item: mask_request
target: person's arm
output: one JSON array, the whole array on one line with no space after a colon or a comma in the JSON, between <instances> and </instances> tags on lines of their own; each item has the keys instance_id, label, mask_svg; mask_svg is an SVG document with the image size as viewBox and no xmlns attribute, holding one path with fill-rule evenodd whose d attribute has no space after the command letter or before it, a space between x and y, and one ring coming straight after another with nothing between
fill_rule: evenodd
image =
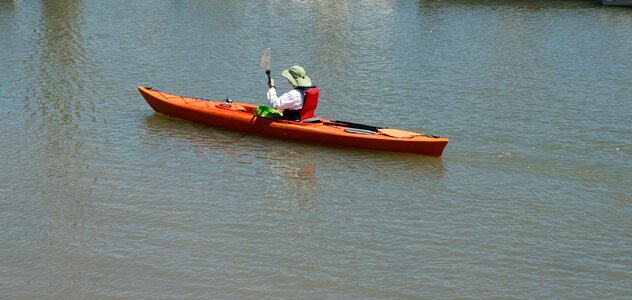
<instances>
[{"instance_id":1,"label":"person's arm","mask_svg":"<svg viewBox=\"0 0 632 300\"><path fill-rule=\"evenodd\" d=\"M269 89L267 93L267 99L269 104L274 108L280 107L281 105L281 100L277 97L275 84L273 79L272 78L269 84Z\"/></svg>"},{"instance_id":2,"label":"person's arm","mask_svg":"<svg viewBox=\"0 0 632 300\"><path fill-rule=\"evenodd\" d=\"M301 103L301 97L299 93L293 90L280 96L281 97L277 96L276 90L273 86L273 84L271 84L272 87L268 91L267 96L268 102L272 107L278 110L282 111L286 109L296 109L297 103Z\"/></svg>"},{"instance_id":3,"label":"person's arm","mask_svg":"<svg viewBox=\"0 0 632 300\"><path fill-rule=\"evenodd\" d=\"M267 94L267 99L269 104L274 108L278 107L280 102L279 99L276 94L276 88L274 79L270 79L268 83L269 87Z\"/></svg>"}]
</instances>

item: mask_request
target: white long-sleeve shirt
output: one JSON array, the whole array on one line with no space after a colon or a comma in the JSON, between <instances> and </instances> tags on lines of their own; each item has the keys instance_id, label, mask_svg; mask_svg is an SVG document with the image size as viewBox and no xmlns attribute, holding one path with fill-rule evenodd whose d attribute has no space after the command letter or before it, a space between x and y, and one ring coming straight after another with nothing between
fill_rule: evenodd
<instances>
[{"instance_id":1,"label":"white long-sleeve shirt","mask_svg":"<svg viewBox=\"0 0 632 300\"><path fill-rule=\"evenodd\" d=\"M267 93L268 103L274 108L282 111L286 109L295 110L299 110L302 108L303 104L304 91L294 89L278 97L277 96L275 88L270 88Z\"/></svg>"}]
</instances>

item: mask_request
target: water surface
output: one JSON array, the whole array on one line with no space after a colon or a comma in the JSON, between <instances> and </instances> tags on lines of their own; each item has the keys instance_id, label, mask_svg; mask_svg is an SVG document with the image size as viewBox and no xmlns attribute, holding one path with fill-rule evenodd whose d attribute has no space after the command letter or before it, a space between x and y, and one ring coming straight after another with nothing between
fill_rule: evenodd
<instances>
[{"instance_id":1,"label":"water surface","mask_svg":"<svg viewBox=\"0 0 632 300\"><path fill-rule=\"evenodd\" d=\"M515 298L628 299L632 297L632 223L631 152L632 9L601 6L592 1L512 1L490 0L420 1L78 1L0 1L0 228L0 297L4 299L179 299L353 298L368 299ZM431 133L451 139L442 159L280 141L206 127L154 113L135 89L140 84L178 94L264 104L266 81L258 59L269 46L274 79L291 64L302 64L321 91L319 116Z\"/></svg>"}]
</instances>

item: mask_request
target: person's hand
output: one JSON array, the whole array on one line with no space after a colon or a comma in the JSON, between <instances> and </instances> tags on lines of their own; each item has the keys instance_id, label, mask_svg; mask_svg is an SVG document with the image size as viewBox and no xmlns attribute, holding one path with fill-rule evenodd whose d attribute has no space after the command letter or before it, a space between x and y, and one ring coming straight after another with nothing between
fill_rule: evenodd
<instances>
[{"instance_id":1,"label":"person's hand","mask_svg":"<svg viewBox=\"0 0 632 300\"><path fill-rule=\"evenodd\" d=\"M270 79L269 86L271 88L275 87L275 83L274 79Z\"/></svg>"}]
</instances>

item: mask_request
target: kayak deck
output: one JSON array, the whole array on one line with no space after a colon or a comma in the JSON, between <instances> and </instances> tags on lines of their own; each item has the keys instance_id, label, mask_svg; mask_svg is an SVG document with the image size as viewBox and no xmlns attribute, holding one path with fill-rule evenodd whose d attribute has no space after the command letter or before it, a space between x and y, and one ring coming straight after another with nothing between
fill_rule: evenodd
<instances>
[{"instance_id":1,"label":"kayak deck","mask_svg":"<svg viewBox=\"0 0 632 300\"><path fill-rule=\"evenodd\" d=\"M390 136L388 131L381 133L377 127L342 122L322 119L312 123L298 122L268 118L254 115L253 111L259 106L249 104L233 102L228 103L222 100L212 100L201 98L179 96L140 86L138 88L141 94L147 102L155 111L174 117L210 126L286 139L290 139L309 142L375 150L410 153L439 157L448 143L447 139L419 133L403 137L399 136Z\"/></svg>"}]
</instances>

